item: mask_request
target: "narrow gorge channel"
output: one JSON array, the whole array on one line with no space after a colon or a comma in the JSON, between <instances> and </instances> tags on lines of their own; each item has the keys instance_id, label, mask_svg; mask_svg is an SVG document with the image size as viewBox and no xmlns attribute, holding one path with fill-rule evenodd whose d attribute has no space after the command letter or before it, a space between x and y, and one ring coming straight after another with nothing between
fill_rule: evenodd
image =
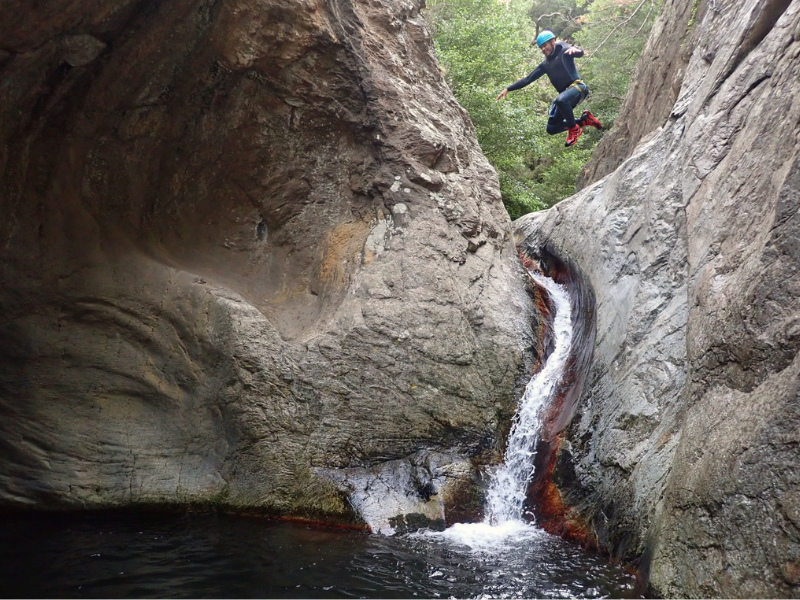
<instances>
[{"instance_id":1,"label":"narrow gorge channel","mask_svg":"<svg viewBox=\"0 0 800 600\"><path fill-rule=\"evenodd\" d=\"M800 0L664 1L618 116L595 149L575 196L510 222L495 171L477 141L475 125L445 80L421 0L161 0L54 0L46 5L12 0L0 21L0 338L0 595L11 597L410 597L623 597L636 594L633 576L587 548L597 547L617 564L636 565L638 581L658 598L800 597L800 57ZM495 472L515 491L485 494L528 380L556 353L554 298L528 290L523 266L545 274L569 292L573 342L551 401L534 411L540 424L522 443L525 469Z\"/></svg>"}]
</instances>

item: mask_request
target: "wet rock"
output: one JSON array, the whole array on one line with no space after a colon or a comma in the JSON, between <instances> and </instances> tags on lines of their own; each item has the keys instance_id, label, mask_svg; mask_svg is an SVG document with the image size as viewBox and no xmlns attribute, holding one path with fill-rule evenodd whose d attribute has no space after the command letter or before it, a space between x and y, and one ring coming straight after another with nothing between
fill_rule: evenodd
<instances>
[{"instance_id":1,"label":"wet rock","mask_svg":"<svg viewBox=\"0 0 800 600\"><path fill-rule=\"evenodd\" d=\"M89 35L66 36L62 42L64 51L64 59L67 64L72 67L78 67L87 65L94 60L106 49L107 45L101 41Z\"/></svg>"},{"instance_id":2,"label":"wet rock","mask_svg":"<svg viewBox=\"0 0 800 600\"><path fill-rule=\"evenodd\" d=\"M0 506L38 508L191 505L320 518L356 519L344 486L322 472L400 462L411 468L419 451L443 451L455 466L436 488L447 489L446 479L473 481L459 470L489 442L496 445L533 364L529 301L494 173L479 150L471 124L442 79L418 2L239 0L224 3L192 0L102 2L83 0L38 7L15 1L0 25L0 123L2 283L0 291ZM493 233L468 253L460 217Z\"/></svg>"},{"instance_id":3,"label":"wet rock","mask_svg":"<svg viewBox=\"0 0 800 600\"><path fill-rule=\"evenodd\" d=\"M632 115L656 125L613 172L545 213L521 218L515 225L519 238L576 262L598 298L593 363L575 416L564 432L571 456L560 457L555 475L565 502L591 523L598 541L618 557L636 562L655 593L667 597L797 597L793 566L800 547L792 500L799 488L800 370L797 304L800 264L796 241L800 232L799 96L800 92L800 2L750 0L733 4L678 2L667 5L637 72L637 83L629 98L639 98L666 69L657 52L674 52L681 37L662 38L697 8L693 31L686 37L687 63L666 78L681 83L669 109L639 102Z\"/></svg>"},{"instance_id":4,"label":"wet rock","mask_svg":"<svg viewBox=\"0 0 800 600\"><path fill-rule=\"evenodd\" d=\"M407 533L417 531L421 529L428 529L434 531L442 531L446 528L444 519L440 519L432 520L425 516L419 513L409 513L390 520L392 527L399 533Z\"/></svg>"}]
</instances>

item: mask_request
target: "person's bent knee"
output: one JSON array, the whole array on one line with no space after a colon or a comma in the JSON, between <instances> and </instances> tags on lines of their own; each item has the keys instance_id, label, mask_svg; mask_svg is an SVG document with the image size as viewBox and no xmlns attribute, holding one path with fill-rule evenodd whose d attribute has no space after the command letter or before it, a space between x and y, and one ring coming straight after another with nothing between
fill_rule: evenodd
<instances>
[{"instance_id":1,"label":"person's bent knee","mask_svg":"<svg viewBox=\"0 0 800 600\"><path fill-rule=\"evenodd\" d=\"M568 113L572 113L573 109L572 103L565 99L563 99L559 96L554 103L557 109L560 114L565 115Z\"/></svg>"},{"instance_id":2,"label":"person's bent knee","mask_svg":"<svg viewBox=\"0 0 800 600\"><path fill-rule=\"evenodd\" d=\"M546 128L546 132L551 135L554 135L562 132L565 130L562 123L562 125L554 125L548 124Z\"/></svg>"}]
</instances>

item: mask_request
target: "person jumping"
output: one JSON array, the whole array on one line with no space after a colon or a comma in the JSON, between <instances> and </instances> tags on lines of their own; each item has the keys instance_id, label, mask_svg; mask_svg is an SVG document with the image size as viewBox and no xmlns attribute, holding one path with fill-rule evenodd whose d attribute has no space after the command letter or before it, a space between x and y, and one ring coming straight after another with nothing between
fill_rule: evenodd
<instances>
[{"instance_id":1,"label":"person jumping","mask_svg":"<svg viewBox=\"0 0 800 600\"><path fill-rule=\"evenodd\" d=\"M570 146L576 143L583 131L583 127L591 126L602 130L602 124L586 109L576 121L573 111L576 106L588 96L588 88L579 75L573 59L584 56L584 49L559 41L555 41L555 35L548 29L537 35L536 42L546 58L528 76L518 80L501 91L496 100L505 99L509 91L517 90L527 86L546 74L559 94L550 106L547 133L553 135L568 130L565 146Z\"/></svg>"}]
</instances>

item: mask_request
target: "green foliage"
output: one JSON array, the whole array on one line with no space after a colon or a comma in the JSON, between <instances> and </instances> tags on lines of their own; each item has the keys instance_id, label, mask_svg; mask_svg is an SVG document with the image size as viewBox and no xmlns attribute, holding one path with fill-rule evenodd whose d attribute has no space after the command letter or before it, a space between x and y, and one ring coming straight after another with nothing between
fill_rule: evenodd
<instances>
[{"instance_id":1,"label":"green foliage","mask_svg":"<svg viewBox=\"0 0 800 600\"><path fill-rule=\"evenodd\" d=\"M503 88L529 73L544 58L539 50L530 44L536 33L536 20L544 14L560 13L539 21L542 28L551 28L559 37L574 36L574 42L589 50L601 46L601 51L591 58L577 59L578 68L592 91L588 100L578 107L576 114L585 109L592 110L607 128L615 118L654 15L645 5L654 6L654 0L431 0L428 19L432 27L437 55L456 98L471 116L482 150L498 173L503 201L512 219L553 205L574 192L576 177L602 135L589 127L575 146L564 148L564 135L549 136L545 131L548 107L556 94L546 77L519 91L510 93L505 101L495 102L495 97ZM617 34L607 37L617 27Z\"/></svg>"},{"instance_id":2,"label":"green foliage","mask_svg":"<svg viewBox=\"0 0 800 600\"><path fill-rule=\"evenodd\" d=\"M582 75L591 83L593 108L610 123L615 119L621 103L627 92L636 63L642 51L648 35L660 7L660 0L593 0L587 14L583 17L582 28L574 35L574 42L590 51L591 55L582 67Z\"/></svg>"}]
</instances>

